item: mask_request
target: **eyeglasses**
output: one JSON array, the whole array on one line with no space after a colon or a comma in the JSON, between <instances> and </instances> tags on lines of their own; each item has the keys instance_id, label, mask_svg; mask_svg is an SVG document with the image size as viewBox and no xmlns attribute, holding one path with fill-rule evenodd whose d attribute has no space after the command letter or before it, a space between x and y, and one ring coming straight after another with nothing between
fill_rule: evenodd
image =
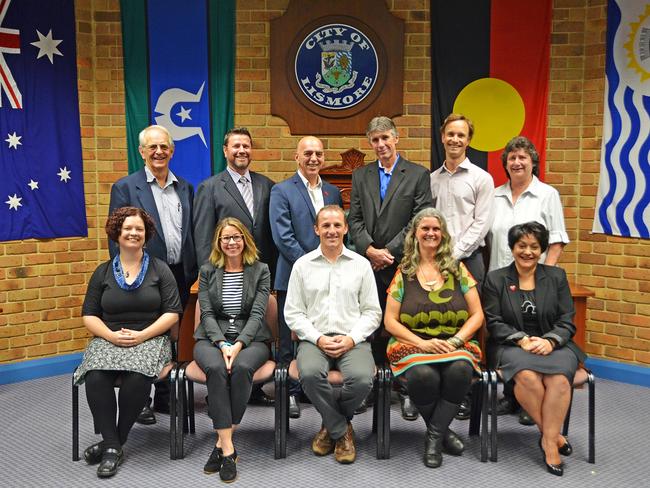
<instances>
[{"instance_id":1,"label":"eyeglasses","mask_svg":"<svg viewBox=\"0 0 650 488\"><path fill-rule=\"evenodd\" d=\"M240 243L243 239L243 235L241 234L234 234L236 235L225 236L221 236L220 239L223 244L229 244L231 240L235 242L236 243Z\"/></svg>"},{"instance_id":2,"label":"eyeglasses","mask_svg":"<svg viewBox=\"0 0 650 488\"><path fill-rule=\"evenodd\" d=\"M166 152L170 150L170 146L166 144L152 144L145 146L145 150L146 149L151 152L156 152L159 148L161 152Z\"/></svg>"}]
</instances>

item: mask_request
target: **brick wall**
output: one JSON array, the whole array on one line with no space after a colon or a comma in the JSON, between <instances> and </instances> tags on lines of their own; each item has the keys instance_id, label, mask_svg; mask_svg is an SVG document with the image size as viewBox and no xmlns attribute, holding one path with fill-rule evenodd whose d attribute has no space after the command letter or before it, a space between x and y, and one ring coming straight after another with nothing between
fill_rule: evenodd
<instances>
[{"instance_id":1,"label":"brick wall","mask_svg":"<svg viewBox=\"0 0 650 488\"><path fill-rule=\"evenodd\" d=\"M596 297L588 300L587 342L590 355L650 365L650 286L642 274L650 267L650 242L591 234L598 179L603 107L606 0L554 0L546 180L561 192L570 239L561 262L573 278L596 291ZM83 350L88 335L80 322L80 306L87 282L96 265L107 257L103 226L107 210L111 183L127 173L121 35L118 0L76 0L80 104L87 213L90 228L88 239L32 240L0 244L0 340L0 362L16 361ZM283 120L270 115L269 20L283 14L289 0L237 0L236 124L251 128L255 141L253 169L267 174L276 181L285 178L295 170L293 155L298 137L292 136ZM401 133L400 151L409 159L430 165L430 65L428 0L386 0L391 11L406 22L404 115L395 119ZM340 160L340 153L352 147L363 150L371 160L372 154L364 137L324 137L326 157L331 164Z\"/></svg>"}]
</instances>

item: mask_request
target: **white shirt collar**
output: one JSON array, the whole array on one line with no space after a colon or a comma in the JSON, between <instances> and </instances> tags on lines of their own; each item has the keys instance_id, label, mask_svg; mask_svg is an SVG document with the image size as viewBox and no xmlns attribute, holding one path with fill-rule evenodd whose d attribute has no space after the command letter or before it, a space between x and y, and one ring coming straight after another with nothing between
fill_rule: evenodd
<instances>
[{"instance_id":1,"label":"white shirt collar","mask_svg":"<svg viewBox=\"0 0 650 488\"><path fill-rule=\"evenodd\" d=\"M307 179L298 169L296 172L300 178L301 180L308 190L311 188ZM313 189L321 189L322 187L322 181L320 177L320 175L318 175L318 181L316 185Z\"/></svg>"}]
</instances>

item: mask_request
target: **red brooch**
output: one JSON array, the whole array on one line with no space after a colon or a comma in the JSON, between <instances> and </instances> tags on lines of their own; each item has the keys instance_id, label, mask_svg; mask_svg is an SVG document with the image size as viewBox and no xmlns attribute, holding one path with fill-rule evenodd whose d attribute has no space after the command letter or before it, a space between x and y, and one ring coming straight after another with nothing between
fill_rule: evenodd
<instances>
[{"instance_id":1,"label":"red brooch","mask_svg":"<svg viewBox=\"0 0 650 488\"><path fill-rule=\"evenodd\" d=\"M514 285L510 285L509 287L512 292L515 292L516 290L516 286Z\"/></svg>"}]
</instances>

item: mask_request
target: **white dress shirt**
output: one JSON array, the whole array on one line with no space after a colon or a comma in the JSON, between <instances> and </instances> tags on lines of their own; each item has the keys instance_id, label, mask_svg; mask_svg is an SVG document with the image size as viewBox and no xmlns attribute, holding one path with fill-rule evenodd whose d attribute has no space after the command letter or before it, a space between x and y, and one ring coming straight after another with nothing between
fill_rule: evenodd
<instances>
[{"instance_id":1,"label":"white dress shirt","mask_svg":"<svg viewBox=\"0 0 650 488\"><path fill-rule=\"evenodd\" d=\"M322 189L322 180L318 174L318 181L315 187L312 188L309 183L309 182L299 170L297 173L303 183L304 183L313 206L316 214L323 208L324 204L324 199Z\"/></svg>"},{"instance_id":2,"label":"white dress shirt","mask_svg":"<svg viewBox=\"0 0 650 488\"><path fill-rule=\"evenodd\" d=\"M434 201L434 207L442 213L446 220L449 233L454 241L453 257L458 260L465 259L485 244L485 238L492 224L493 216L492 210L494 194L494 183L491 175L465 158L452 174L445 165L431 173L430 177L432 194Z\"/></svg>"},{"instance_id":3,"label":"white dress shirt","mask_svg":"<svg viewBox=\"0 0 650 488\"><path fill-rule=\"evenodd\" d=\"M297 334L298 338L316 344L321 335L330 334L346 335L352 338L355 344L363 342L380 324L382 312L379 304L375 279L368 260L344 247L336 262L330 263L322 253L320 247L301 257L294 264L289 281L285 309L285 319L289 328Z\"/></svg>"},{"instance_id":4,"label":"white dress shirt","mask_svg":"<svg viewBox=\"0 0 650 488\"><path fill-rule=\"evenodd\" d=\"M495 217L491 230L491 245L489 271L507 266L514 260L509 247L507 235L510 228L514 225L534 221L543 224L549 232L549 244L560 243L568 244L569 240L565 226L562 205L558 191L551 186L540 181L537 177L533 175L533 180L513 205L510 181L496 188L494 202L494 213ZM543 253L539 262L544 263L547 253Z\"/></svg>"},{"instance_id":5,"label":"white dress shirt","mask_svg":"<svg viewBox=\"0 0 650 488\"><path fill-rule=\"evenodd\" d=\"M149 168L145 165L145 175L152 192L162 227L163 237L167 251L167 264L177 264L181 262L182 235L182 206L178 195L175 188L174 183L178 181L174 174L169 169L165 186L161 188L157 180Z\"/></svg>"}]
</instances>

